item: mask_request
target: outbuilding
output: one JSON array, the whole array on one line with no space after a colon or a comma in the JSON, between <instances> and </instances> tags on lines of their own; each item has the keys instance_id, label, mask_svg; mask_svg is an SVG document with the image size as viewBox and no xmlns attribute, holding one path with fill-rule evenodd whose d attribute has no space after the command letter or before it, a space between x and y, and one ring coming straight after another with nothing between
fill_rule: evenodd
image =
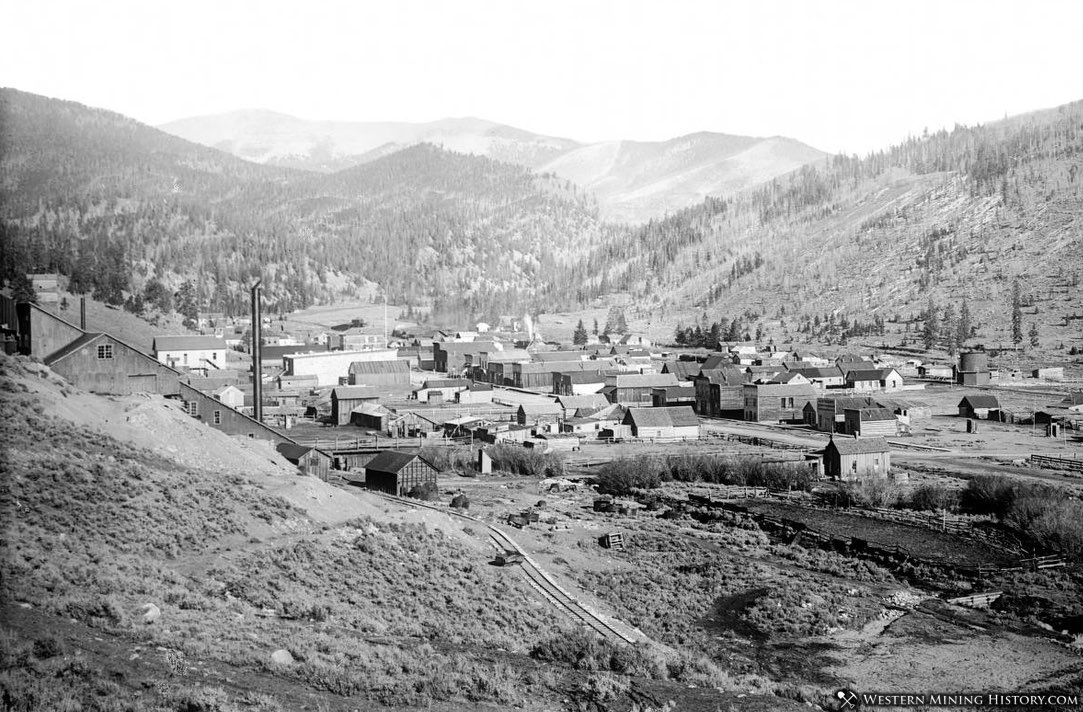
<instances>
[{"instance_id":1,"label":"outbuilding","mask_svg":"<svg viewBox=\"0 0 1083 712\"><path fill-rule=\"evenodd\" d=\"M975 395L968 395L963 398L958 405L958 416L975 419L990 419L991 413L1000 410L998 399L995 396L983 394L977 394Z\"/></svg>"},{"instance_id":2,"label":"outbuilding","mask_svg":"<svg viewBox=\"0 0 1083 712\"><path fill-rule=\"evenodd\" d=\"M386 451L379 454L365 465L365 488L372 490L400 496L408 494L414 487L428 483L436 485L438 470L418 454L395 451Z\"/></svg>"},{"instance_id":3,"label":"outbuilding","mask_svg":"<svg viewBox=\"0 0 1083 712\"><path fill-rule=\"evenodd\" d=\"M856 438L841 437L836 440L833 436L824 450L824 473L828 478L849 481L873 477L886 477L890 470L890 447L883 438Z\"/></svg>"},{"instance_id":4,"label":"outbuilding","mask_svg":"<svg viewBox=\"0 0 1083 712\"><path fill-rule=\"evenodd\" d=\"M661 407L659 408L629 408L621 424L630 427L632 437L641 438L698 438L700 431L700 422L691 406Z\"/></svg>"}]
</instances>

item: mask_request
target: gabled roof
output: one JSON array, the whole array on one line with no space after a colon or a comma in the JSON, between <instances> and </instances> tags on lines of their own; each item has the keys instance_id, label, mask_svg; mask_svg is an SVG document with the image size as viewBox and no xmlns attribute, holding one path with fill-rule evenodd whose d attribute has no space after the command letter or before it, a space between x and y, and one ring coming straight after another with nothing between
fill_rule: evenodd
<instances>
[{"instance_id":1,"label":"gabled roof","mask_svg":"<svg viewBox=\"0 0 1083 712\"><path fill-rule=\"evenodd\" d=\"M466 379L429 379L424 382L422 389L445 388L468 388L471 382Z\"/></svg>"},{"instance_id":2,"label":"gabled roof","mask_svg":"<svg viewBox=\"0 0 1083 712\"><path fill-rule=\"evenodd\" d=\"M288 460L295 463L314 448L290 442L279 442L275 447L280 454Z\"/></svg>"},{"instance_id":3,"label":"gabled roof","mask_svg":"<svg viewBox=\"0 0 1083 712\"><path fill-rule=\"evenodd\" d=\"M827 448L833 447L841 454L847 455L860 454L881 453L890 451L890 447L884 438L842 438L836 439L832 438L828 443Z\"/></svg>"},{"instance_id":4,"label":"gabled roof","mask_svg":"<svg viewBox=\"0 0 1083 712\"><path fill-rule=\"evenodd\" d=\"M379 398L379 391L373 387L367 386L339 386L332 389L331 394L336 400L351 399L374 399Z\"/></svg>"},{"instance_id":5,"label":"gabled roof","mask_svg":"<svg viewBox=\"0 0 1083 712\"><path fill-rule=\"evenodd\" d=\"M697 362L691 361L667 361L662 368L662 373L671 373L677 376L678 380L688 380L692 377L700 373L701 367Z\"/></svg>"},{"instance_id":6,"label":"gabled roof","mask_svg":"<svg viewBox=\"0 0 1083 712\"><path fill-rule=\"evenodd\" d=\"M436 469L433 465L416 453L410 453L395 451L386 451L379 454L365 465L365 469L382 472L395 473L401 472L404 468L415 460L420 460L430 467Z\"/></svg>"},{"instance_id":7,"label":"gabled roof","mask_svg":"<svg viewBox=\"0 0 1083 712\"><path fill-rule=\"evenodd\" d=\"M103 333L85 333L74 341L46 357L43 362L48 366L51 366L64 358L73 354L101 338L109 338Z\"/></svg>"},{"instance_id":8,"label":"gabled roof","mask_svg":"<svg viewBox=\"0 0 1083 712\"><path fill-rule=\"evenodd\" d=\"M600 408L610 405L609 401L600 393L585 395L558 396L555 401L565 409Z\"/></svg>"},{"instance_id":9,"label":"gabled roof","mask_svg":"<svg viewBox=\"0 0 1083 712\"><path fill-rule=\"evenodd\" d=\"M731 357L725 355L716 354L708 356L700 368L704 371L719 369L732 363Z\"/></svg>"},{"instance_id":10,"label":"gabled roof","mask_svg":"<svg viewBox=\"0 0 1083 712\"><path fill-rule=\"evenodd\" d=\"M369 374L408 373L410 369L406 361L395 359L388 360L368 361L358 361L350 364L348 372L351 374Z\"/></svg>"},{"instance_id":11,"label":"gabled roof","mask_svg":"<svg viewBox=\"0 0 1083 712\"><path fill-rule=\"evenodd\" d=\"M991 408L995 409L1000 407L998 400L995 396L983 394L974 394L965 396L959 403L957 407L984 408Z\"/></svg>"},{"instance_id":12,"label":"gabled roof","mask_svg":"<svg viewBox=\"0 0 1083 712\"><path fill-rule=\"evenodd\" d=\"M177 335L173 336L155 336L152 348L155 353L163 351L209 350L223 350L227 348L224 340L216 337L210 336Z\"/></svg>"},{"instance_id":13,"label":"gabled roof","mask_svg":"<svg viewBox=\"0 0 1083 712\"><path fill-rule=\"evenodd\" d=\"M548 402L546 403L525 403L520 405L518 410L522 411L526 415L535 415L562 414L564 409L561 405L555 402Z\"/></svg>"},{"instance_id":14,"label":"gabled roof","mask_svg":"<svg viewBox=\"0 0 1083 712\"><path fill-rule=\"evenodd\" d=\"M231 384L227 384L220 387L212 391L212 395L219 396L232 389L240 393L244 393L241 389L236 386Z\"/></svg>"},{"instance_id":15,"label":"gabled roof","mask_svg":"<svg viewBox=\"0 0 1083 712\"><path fill-rule=\"evenodd\" d=\"M846 380L850 382L869 381L877 381L884 380L889 376L891 372L897 372L895 368L887 367L889 368L871 369L857 369L847 371Z\"/></svg>"},{"instance_id":16,"label":"gabled roof","mask_svg":"<svg viewBox=\"0 0 1083 712\"><path fill-rule=\"evenodd\" d=\"M638 427L686 427L699 425L699 420L690 406L678 406L676 407L652 408L629 408L624 419L625 424L632 424Z\"/></svg>"}]
</instances>

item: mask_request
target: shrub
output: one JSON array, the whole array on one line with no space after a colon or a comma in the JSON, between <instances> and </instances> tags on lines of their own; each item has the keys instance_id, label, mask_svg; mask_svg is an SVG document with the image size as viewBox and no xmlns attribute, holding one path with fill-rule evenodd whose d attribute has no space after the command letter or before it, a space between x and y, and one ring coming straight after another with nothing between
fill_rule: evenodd
<instances>
[{"instance_id":1,"label":"shrub","mask_svg":"<svg viewBox=\"0 0 1083 712\"><path fill-rule=\"evenodd\" d=\"M1015 495L1015 484L1007 478L1002 476L984 476L972 478L960 497L960 505L963 510L977 514L990 514L1003 519L1011 508Z\"/></svg>"},{"instance_id":2,"label":"shrub","mask_svg":"<svg viewBox=\"0 0 1083 712\"><path fill-rule=\"evenodd\" d=\"M921 511L956 511L959 507L960 499L959 490L936 484L924 484L915 489L905 501L905 506L910 509Z\"/></svg>"},{"instance_id":3,"label":"shrub","mask_svg":"<svg viewBox=\"0 0 1083 712\"><path fill-rule=\"evenodd\" d=\"M439 499L439 491L437 485L432 482L424 482L413 487L407 494L407 496L413 498L425 501L435 501Z\"/></svg>"},{"instance_id":4,"label":"shrub","mask_svg":"<svg viewBox=\"0 0 1083 712\"><path fill-rule=\"evenodd\" d=\"M50 635L35 640L33 644L33 655L37 658L42 660L58 656L63 654L63 646L61 641L55 636Z\"/></svg>"},{"instance_id":5,"label":"shrub","mask_svg":"<svg viewBox=\"0 0 1083 712\"><path fill-rule=\"evenodd\" d=\"M856 482L848 482L843 485L843 491L850 501L863 506L872 507L892 507L899 501L901 494L900 487L886 479L878 478L861 479Z\"/></svg>"},{"instance_id":6,"label":"shrub","mask_svg":"<svg viewBox=\"0 0 1083 712\"><path fill-rule=\"evenodd\" d=\"M662 476L665 465L656 458L636 459L622 458L605 464L599 469L597 477L599 493L626 496L638 489L650 489L659 487L662 482Z\"/></svg>"}]
</instances>

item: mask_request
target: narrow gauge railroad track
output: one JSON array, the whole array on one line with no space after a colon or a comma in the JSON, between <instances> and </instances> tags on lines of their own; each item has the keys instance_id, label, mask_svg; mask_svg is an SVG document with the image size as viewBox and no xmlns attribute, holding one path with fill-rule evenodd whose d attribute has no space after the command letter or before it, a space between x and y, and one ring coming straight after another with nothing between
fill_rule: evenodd
<instances>
[{"instance_id":1,"label":"narrow gauge railroad track","mask_svg":"<svg viewBox=\"0 0 1083 712\"><path fill-rule=\"evenodd\" d=\"M528 584L542 595L545 600L579 623L586 626L605 638L621 644L631 644L648 640L642 633L623 624L617 625L596 613L576 599L562 587L523 550L510 536L495 526L469 515L420 501L382 493L374 493L385 499L408 506L429 509L467 520L484 527L489 531L492 543L502 552L509 549L522 555L521 571Z\"/></svg>"}]
</instances>

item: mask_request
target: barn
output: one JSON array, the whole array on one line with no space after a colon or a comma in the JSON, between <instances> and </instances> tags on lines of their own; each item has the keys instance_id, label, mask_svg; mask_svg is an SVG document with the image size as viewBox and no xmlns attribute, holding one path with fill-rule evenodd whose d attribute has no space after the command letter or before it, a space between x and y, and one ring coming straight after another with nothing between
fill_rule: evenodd
<instances>
[{"instance_id":1,"label":"barn","mask_svg":"<svg viewBox=\"0 0 1083 712\"><path fill-rule=\"evenodd\" d=\"M842 438L836 439L832 437L824 451L824 474L829 478L843 480L854 480L870 477L886 477L890 470L890 447L883 438Z\"/></svg>"},{"instance_id":2,"label":"barn","mask_svg":"<svg viewBox=\"0 0 1083 712\"><path fill-rule=\"evenodd\" d=\"M632 436L638 438L698 438L700 431L700 422L691 406L679 406L664 408L629 408L621 424L630 427Z\"/></svg>"},{"instance_id":3,"label":"barn","mask_svg":"<svg viewBox=\"0 0 1083 712\"><path fill-rule=\"evenodd\" d=\"M414 487L430 482L435 487L438 472L436 468L416 453L408 453L396 451L386 451L379 454L365 465L365 488L372 490L405 497Z\"/></svg>"},{"instance_id":4,"label":"barn","mask_svg":"<svg viewBox=\"0 0 1083 712\"><path fill-rule=\"evenodd\" d=\"M991 413L1000 410L998 399L995 396L983 394L967 395L958 403L958 416L975 419L990 419Z\"/></svg>"},{"instance_id":5,"label":"barn","mask_svg":"<svg viewBox=\"0 0 1083 712\"><path fill-rule=\"evenodd\" d=\"M377 386L390 391L410 391L410 371L408 363L404 360L390 359L374 361L357 361L350 364L348 371L348 377L349 385L358 385Z\"/></svg>"}]
</instances>

